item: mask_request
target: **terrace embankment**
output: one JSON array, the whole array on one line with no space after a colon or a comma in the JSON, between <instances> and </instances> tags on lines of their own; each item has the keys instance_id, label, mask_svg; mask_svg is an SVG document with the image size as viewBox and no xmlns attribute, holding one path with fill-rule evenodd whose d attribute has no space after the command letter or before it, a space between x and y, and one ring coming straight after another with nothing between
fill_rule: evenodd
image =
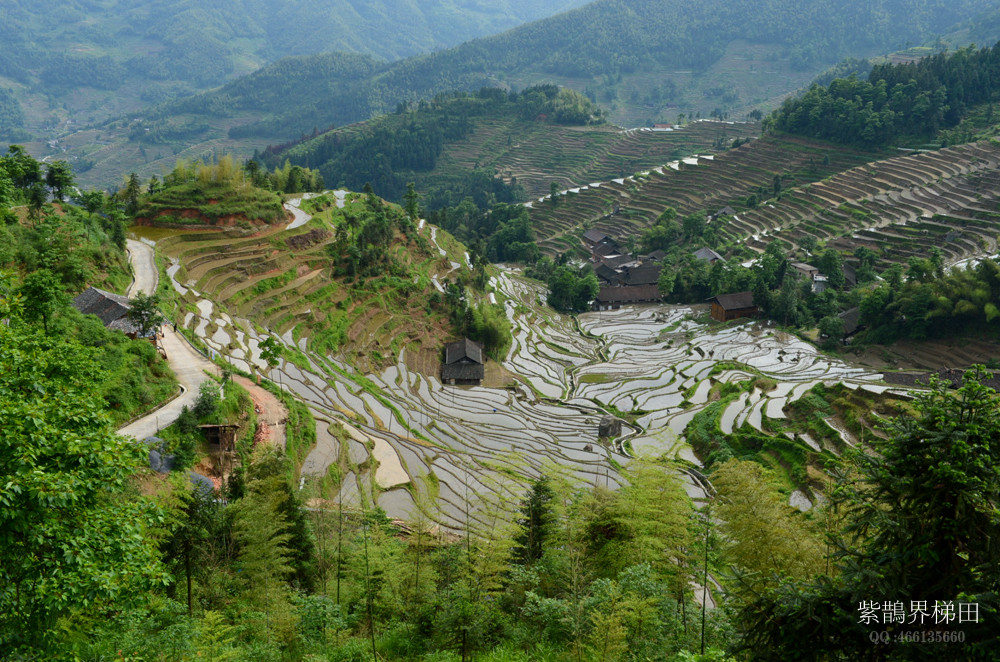
<instances>
[{"instance_id":1,"label":"terrace embankment","mask_svg":"<svg viewBox=\"0 0 1000 662\"><path fill-rule=\"evenodd\" d=\"M553 201L547 198L530 203L532 222L540 244L545 252L554 253L579 247L579 236L585 228L595 227L615 236L636 234L654 221L669 206L684 214L706 210L711 212L734 201L746 198L763 188L770 190L776 175L788 184L812 182L875 159L875 155L826 144L785 137L768 137L716 154L706 154L672 160L649 170L573 190Z\"/></svg>"}]
</instances>

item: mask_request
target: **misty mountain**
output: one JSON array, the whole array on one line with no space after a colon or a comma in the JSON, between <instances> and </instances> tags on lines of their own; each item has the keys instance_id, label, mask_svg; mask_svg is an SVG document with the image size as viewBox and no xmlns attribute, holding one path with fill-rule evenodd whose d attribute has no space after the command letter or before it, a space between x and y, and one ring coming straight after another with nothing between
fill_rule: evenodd
<instances>
[{"instance_id":1,"label":"misty mountain","mask_svg":"<svg viewBox=\"0 0 1000 662\"><path fill-rule=\"evenodd\" d=\"M590 5L452 48L379 66L369 75L327 55L276 63L244 79L232 82L218 90L166 105L155 114L160 117L184 112L220 116L253 109L265 110L273 116L229 131L231 137L266 136L292 136L309 129L356 121L393 109L397 104L453 89L471 90L486 85L501 85L532 77L589 79L599 84L646 71L682 69L705 71L721 58L728 45L736 40L780 45L792 68L804 70L848 56L881 52L911 40L922 40L994 4L986 0L890 0L876 4L851 0L762 0L685 2L681 0L599 0ZM318 76L314 72L331 68L335 71ZM261 98L278 101L261 105Z\"/></svg>"}]
</instances>

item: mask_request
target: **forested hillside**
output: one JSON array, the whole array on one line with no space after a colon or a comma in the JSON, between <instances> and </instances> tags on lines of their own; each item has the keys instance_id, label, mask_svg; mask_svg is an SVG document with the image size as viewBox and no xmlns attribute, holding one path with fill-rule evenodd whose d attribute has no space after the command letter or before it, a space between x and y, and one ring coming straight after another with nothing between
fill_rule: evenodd
<instances>
[{"instance_id":1,"label":"forested hillside","mask_svg":"<svg viewBox=\"0 0 1000 662\"><path fill-rule=\"evenodd\" d=\"M487 4L465 0L391 0L375 3L350 0L271 3L260 0L225 0L216 3L191 0L57 0L40 4L20 1L4 3L0 25L0 88L13 88L13 102L0 97L0 140L24 141L34 134L39 141L31 150L40 156L47 141L73 132L82 124L99 122L119 113L132 114L138 108L196 93L253 71L280 58L337 51L361 55L382 62L442 49L579 6L584 0L504 0ZM91 134L86 144L101 143L101 138Z\"/></svg>"},{"instance_id":2,"label":"forested hillside","mask_svg":"<svg viewBox=\"0 0 1000 662\"><path fill-rule=\"evenodd\" d=\"M45 136L59 136L58 148L77 161L86 181L109 186L121 169L134 170L147 177L170 168L176 155L190 160L229 153L247 157L253 150L393 111L403 101L429 100L439 93L496 86L520 89L543 83L569 86L604 107L613 122L631 127L676 120L679 115L707 117L714 112L741 119L754 110L770 111L780 97L800 87L845 56L871 56L890 51L912 40L918 43L991 6L993 0L892 0L878 6L841 0L825 0L803 6L790 0L750 0L736 4L713 0L694 4L668 0L600 0L584 7L445 50L384 64L363 53L310 55L280 61L215 90L184 98L185 90L168 81L155 92L152 87L131 88L113 98L89 88L76 98L87 106L84 121L98 121L107 112L117 119L94 127L56 126L62 111L45 114ZM140 112L118 105L130 94L142 92L152 107ZM45 107L34 101L24 106L30 122ZM38 141L32 148L44 154L54 147Z\"/></svg>"},{"instance_id":3,"label":"forested hillside","mask_svg":"<svg viewBox=\"0 0 1000 662\"><path fill-rule=\"evenodd\" d=\"M125 249L128 202L125 196L110 198L99 192L77 192L72 172L64 162L41 165L16 145L0 158L0 298L17 319L10 329L16 335L24 335L40 352L75 353L95 366L89 376L88 394L97 400L100 409L119 425L176 394L176 382L172 372L148 340L131 340L121 331L106 328L95 316L83 316L71 306L71 299L89 286L123 294L132 280Z\"/></svg>"},{"instance_id":4,"label":"forested hillside","mask_svg":"<svg viewBox=\"0 0 1000 662\"><path fill-rule=\"evenodd\" d=\"M540 2L502 0L487 7L464 1L428 2L410 1L370 3L342 0L332 3L305 1L279 5L258 0L201 3L190 0L101 0L97 2L59 1L42 5L25 2L6 3L0 43L0 75L27 85L39 84L54 94L64 88L94 87L113 91L128 81L155 86L173 80L189 90L219 83L231 76L281 57L335 51L355 52L390 60L446 47L480 36L499 32L524 22L539 19L580 4L571 0L547 0Z\"/></svg>"},{"instance_id":5,"label":"forested hillside","mask_svg":"<svg viewBox=\"0 0 1000 662\"><path fill-rule=\"evenodd\" d=\"M439 95L429 102L422 101L411 109L404 102L395 114L326 134L290 148L270 147L254 155L254 159L269 169L280 167L286 160L299 167L309 164L318 169L324 180L339 187L358 190L369 182L380 196L395 200L401 199L415 172L428 173L434 169L447 144L460 143L476 131L478 122L508 122L512 133L517 131L532 132L536 125L591 126L604 124L604 113L585 97L571 90L541 85L512 95L500 88L484 88L474 94ZM470 178L468 172L455 172L433 179L432 198L458 201L473 196L484 208L488 197L497 202L516 202L524 197L516 188L516 178L511 185L484 169L483 176Z\"/></svg>"},{"instance_id":6,"label":"forested hillside","mask_svg":"<svg viewBox=\"0 0 1000 662\"><path fill-rule=\"evenodd\" d=\"M816 85L801 97L787 100L767 121L777 130L872 149L882 148L907 139L922 142L934 138L938 131L958 125L972 107L993 102L1000 85L1000 44L991 48L963 49L951 54L940 54L907 64L884 64L873 67L864 81L854 77L834 79L827 87Z\"/></svg>"},{"instance_id":7,"label":"forested hillside","mask_svg":"<svg viewBox=\"0 0 1000 662\"><path fill-rule=\"evenodd\" d=\"M374 112L386 112L403 100L414 100L452 89L473 89L492 81L517 79L531 73L560 77L585 78L594 81L660 68L705 70L719 59L732 40L782 45L795 68L807 69L818 63L835 61L845 55L882 51L906 39L919 38L946 27L988 4L986 0L891 2L878 8L843 0L826 0L806 6L786 0L764 4L757 2L731 3L712 1L695 4L660 0L599 0L581 9L527 25L496 36L476 40L452 49L387 65L370 78L360 80L355 96L372 100ZM286 132L338 123L335 117L358 103L353 98L338 96L323 103L322 115L287 105L282 114ZM223 113L247 107L238 89L231 87L167 107L170 113L199 112Z\"/></svg>"}]
</instances>

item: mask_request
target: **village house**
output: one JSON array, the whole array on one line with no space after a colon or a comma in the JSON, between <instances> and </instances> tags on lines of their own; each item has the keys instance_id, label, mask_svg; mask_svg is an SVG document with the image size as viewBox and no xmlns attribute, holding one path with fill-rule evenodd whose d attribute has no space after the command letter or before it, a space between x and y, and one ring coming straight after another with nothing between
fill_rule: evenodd
<instances>
[{"instance_id":1,"label":"village house","mask_svg":"<svg viewBox=\"0 0 1000 662\"><path fill-rule=\"evenodd\" d=\"M719 210L713 214L709 214L706 219L708 223L724 217L730 216L734 216L737 212L733 208L727 205Z\"/></svg>"},{"instance_id":2,"label":"village house","mask_svg":"<svg viewBox=\"0 0 1000 662\"><path fill-rule=\"evenodd\" d=\"M693 254L695 258L706 261L710 264L714 264L716 262L725 259L718 252L706 247L704 247L694 252Z\"/></svg>"},{"instance_id":3,"label":"village house","mask_svg":"<svg viewBox=\"0 0 1000 662\"><path fill-rule=\"evenodd\" d=\"M629 287L649 285L653 285L658 283L660 274L662 269L661 265L653 263L639 266L623 266L621 269L621 275L620 279L623 286Z\"/></svg>"},{"instance_id":4,"label":"village house","mask_svg":"<svg viewBox=\"0 0 1000 662\"><path fill-rule=\"evenodd\" d=\"M656 284L629 287L621 287L605 286L601 288L592 305L593 310L598 311L620 309L623 304L646 303L653 303L661 301L662 297Z\"/></svg>"},{"instance_id":5,"label":"village house","mask_svg":"<svg viewBox=\"0 0 1000 662\"><path fill-rule=\"evenodd\" d=\"M843 320L844 326L843 338L846 339L865 329L860 324L860 311L858 307L853 307L845 311L841 312L838 316Z\"/></svg>"},{"instance_id":6,"label":"village house","mask_svg":"<svg viewBox=\"0 0 1000 662\"><path fill-rule=\"evenodd\" d=\"M807 278L811 280L815 277L814 276L820 273L818 268L808 264L799 262L790 264L792 267Z\"/></svg>"},{"instance_id":7,"label":"village house","mask_svg":"<svg viewBox=\"0 0 1000 662\"><path fill-rule=\"evenodd\" d=\"M445 345L445 358L441 374L443 383L455 385L479 385L484 378L485 370L485 358L482 346L478 343L469 339L465 339Z\"/></svg>"},{"instance_id":8,"label":"village house","mask_svg":"<svg viewBox=\"0 0 1000 662\"><path fill-rule=\"evenodd\" d=\"M666 252L658 249L652 252L645 256L643 256L646 261L658 262L662 262L667 256Z\"/></svg>"},{"instance_id":9,"label":"village house","mask_svg":"<svg viewBox=\"0 0 1000 662\"><path fill-rule=\"evenodd\" d=\"M134 340L138 334L138 329L128 320L128 314L131 309L131 303L126 296L116 294L92 287L88 288L72 300L72 306L84 315L96 315L107 328L120 330Z\"/></svg>"},{"instance_id":10,"label":"village house","mask_svg":"<svg viewBox=\"0 0 1000 662\"><path fill-rule=\"evenodd\" d=\"M711 304L711 318L721 322L725 322L744 317L756 317L759 312L758 307L754 305L752 292L746 291L738 293L725 294L707 299Z\"/></svg>"},{"instance_id":11,"label":"village house","mask_svg":"<svg viewBox=\"0 0 1000 662\"><path fill-rule=\"evenodd\" d=\"M583 240L591 248L599 244L607 242L610 238L607 234L595 229L590 229L583 234Z\"/></svg>"}]
</instances>

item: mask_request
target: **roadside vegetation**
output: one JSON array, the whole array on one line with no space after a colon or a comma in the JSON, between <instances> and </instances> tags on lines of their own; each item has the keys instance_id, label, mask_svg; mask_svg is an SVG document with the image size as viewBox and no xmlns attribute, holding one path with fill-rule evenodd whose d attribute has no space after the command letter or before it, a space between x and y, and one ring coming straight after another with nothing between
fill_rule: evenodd
<instances>
[{"instance_id":1,"label":"roadside vegetation","mask_svg":"<svg viewBox=\"0 0 1000 662\"><path fill-rule=\"evenodd\" d=\"M34 331L41 346L59 347L70 342L101 368L91 383L91 393L99 397L113 421L121 425L175 395L178 390L173 373L148 340L131 340L121 332L107 328L95 316L83 316L71 306L71 298L91 286L123 294L132 280L125 249L126 206L122 199L91 191L73 193L74 205L68 200L75 189L72 170L62 161L44 166L13 145L0 160L0 219L0 273L4 277L3 296L18 298L25 324Z\"/></svg>"}]
</instances>

